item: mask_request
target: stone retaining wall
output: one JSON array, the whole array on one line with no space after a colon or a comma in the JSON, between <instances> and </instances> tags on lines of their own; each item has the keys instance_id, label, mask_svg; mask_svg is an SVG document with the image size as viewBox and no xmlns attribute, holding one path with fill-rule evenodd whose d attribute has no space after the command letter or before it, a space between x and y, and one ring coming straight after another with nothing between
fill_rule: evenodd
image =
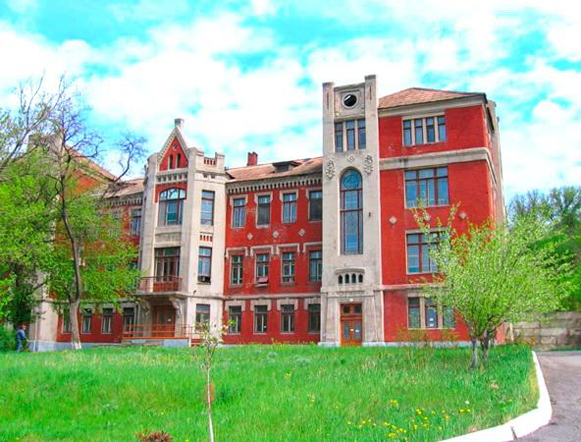
<instances>
[{"instance_id":1,"label":"stone retaining wall","mask_svg":"<svg viewBox=\"0 0 581 442\"><path fill-rule=\"evenodd\" d=\"M509 327L508 340L517 341L523 341L532 345L536 348L545 350L555 348L581 348L581 312L559 312L547 316L547 319L543 321L527 322L512 324L512 334Z\"/></svg>"}]
</instances>

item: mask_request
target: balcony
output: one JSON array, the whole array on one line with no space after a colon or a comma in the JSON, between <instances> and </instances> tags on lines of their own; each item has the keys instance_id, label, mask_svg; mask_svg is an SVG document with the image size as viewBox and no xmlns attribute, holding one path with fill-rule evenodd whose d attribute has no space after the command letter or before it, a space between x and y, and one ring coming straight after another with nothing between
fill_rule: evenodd
<instances>
[{"instance_id":1,"label":"balcony","mask_svg":"<svg viewBox=\"0 0 581 442\"><path fill-rule=\"evenodd\" d=\"M157 293L172 292L176 292L181 290L181 278L176 276L155 276L151 277L142 277L138 286L137 291L141 293L152 294Z\"/></svg>"},{"instance_id":2,"label":"balcony","mask_svg":"<svg viewBox=\"0 0 581 442\"><path fill-rule=\"evenodd\" d=\"M173 324L134 324L126 326L123 332L123 339L191 339L193 335L193 326L187 325L180 326Z\"/></svg>"}]
</instances>

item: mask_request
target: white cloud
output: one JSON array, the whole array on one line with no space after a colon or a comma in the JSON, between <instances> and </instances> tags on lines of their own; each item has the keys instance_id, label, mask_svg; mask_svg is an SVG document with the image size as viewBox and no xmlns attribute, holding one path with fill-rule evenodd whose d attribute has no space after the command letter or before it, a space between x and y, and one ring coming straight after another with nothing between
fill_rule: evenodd
<instances>
[{"instance_id":1,"label":"white cloud","mask_svg":"<svg viewBox=\"0 0 581 442\"><path fill-rule=\"evenodd\" d=\"M56 46L39 35L22 33L0 22L0 59L5 60L0 78L0 104L8 89L20 80L47 72L55 76L63 70L76 77L101 124L121 125L149 136L151 151L157 151L165 140L176 117L186 118L186 134L191 143L206 150L226 152L228 165L244 164L247 151L258 150L261 161L321 155L320 110L321 82L334 81L337 85L363 81L364 74L377 74L380 95L413 86L429 86L420 82L427 75L438 76L441 87L485 92L498 102L504 160L505 183L509 196L528 189L578 183L581 146L577 140L580 131L581 97L581 72L556 68L552 62L556 59L580 60L578 30L581 26L577 8L562 8L555 3L453 1L443 4L426 1L413 3L373 1L346 1L329 9L307 2L292 6L276 0L254 0L245 12L262 19L259 25L249 25L245 18L226 11L182 25L168 23L149 29L147 41L123 37L109 47L95 48L83 41L69 41ZM281 11L289 15L294 6L302 15L321 15L350 29L384 21L403 31L354 38L335 44L308 44L301 47L280 41L267 20ZM537 14L538 31L547 33L548 46L530 56L515 70L507 60L511 42L517 41L531 30L525 26L532 15ZM159 5L151 0L141 0L136 12L143 19L154 16ZM242 55L262 60L249 67L236 61ZM160 16L167 20L183 7L183 2ZM118 17L128 20L133 9L117 8ZM540 97L529 118L526 110Z\"/></svg>"},{"instance_id":2,"label":"white cloud","mask_svg":"<svg viewBox=\"0 0 581 442\"><path fill-rule=\"evenodd\" d=\"M38 5L38 0L7 0L7 6L13 11L18 14L29 14L33 12L37 9Z\"/></svg>"}]
</instances>

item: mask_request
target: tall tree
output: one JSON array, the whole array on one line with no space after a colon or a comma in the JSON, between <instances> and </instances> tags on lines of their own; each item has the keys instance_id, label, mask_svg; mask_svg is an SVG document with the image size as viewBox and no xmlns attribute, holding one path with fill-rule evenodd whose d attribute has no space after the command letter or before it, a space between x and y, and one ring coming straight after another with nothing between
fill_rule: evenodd
<instances>
[{"instance_id":1,"label":"tall tree","mask_svg":"<svg viewBox=\"0 0 581 442\"><path fill-rule=\"evenodd\" d=\"M564 256L569 256L573 267L571 275L571 285L572 289L569 296L562 301L562 308L569 310L581 310L581 187L566 186L559 188L555 188L546 193L542 193L536 190L530 191L525 194L516 196L511 202L509 209L510 219L513 226L520 218L534 216L538 221L551 227L546 232L545 242L557 244L557 250Z\"/></svg>"},{"instance_id":2,"label":"tall tree","mask_svg":"<svg viewBox=\"0 0 581 442\"><path fill-rule=\"evenodd\" d=\"M568 258L557 252L557 243L545 241L549 226L532 217L521 217L509 230L506 225L494 226L489 223L471 225L466 233L458 232L449 220L446 234L438 245L432 244L430 255L439 270L424 288L426 296L436 299L439 304L454 308L462 317L468 328L473 350L471 367L475 368L478 363L478 344L481 344L484 362L486 361L490 342L495 338L497 329L505 322L518 322L557 309L562 298L567 295L570 284L571 265ZM416 221L429 236L429 230L422 213L416 211Z\"/></svg>"},{"instance_id":3,"label":"tall tree","mask_svg":"<svg viewBox=\"0 0 581 442\"><path fill-rule=\"evenodd\" d=\"M4 170L4 180L0 181L0 255L0 275L5 275L5 281L0 287L0 320L6 320L16 326L25 322L30 322L32 309L36 301L36 292L46 281L41 271L51 254L54 223L52 202L55 196L51 191L44 173L44 163L39 152L34 152L11 163Z\"/></svg>"},{"instance_id":4,"label":"tall tree","mask_svg":"<svg viewBox=\"0 0 581 442\"><path fill-rule=\"evenodd\" d=\"M90 130L85 121L86 111L73 96L61 101L52 114L51 122L53 129L48 147L50 163L47 176L52 180L55 195L55 208L58 230L56 241L57 258L51 273L51 289L67 301L70 317L72 346L76 349L81 348L78 316L80 304L88 299L92 301L111 301L127 294L127 279L136 279L137 272L130 268L131 257L127 253L131 246L118 240L123 237L120 225L104 214L108 199L114 196L120 181L131 169L134 162L142 158L144 139L127 134L114 146L118 154L121 173L116 177L96 164L101 152L102 139L100 135ZM69 275L72 283L67 284L68 280L62 281L62 274ZM65 271L67 261L71 267L69 272ZM63 248L66 243L68 258Z\"/></svg>"}]
</instances>

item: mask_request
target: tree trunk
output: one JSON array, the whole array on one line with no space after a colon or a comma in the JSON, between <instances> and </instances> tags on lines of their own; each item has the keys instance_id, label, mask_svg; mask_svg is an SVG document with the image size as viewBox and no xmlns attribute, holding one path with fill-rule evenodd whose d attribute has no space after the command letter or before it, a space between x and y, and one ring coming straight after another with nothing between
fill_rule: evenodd
<instances>
[{"instance_id":1,"label":"tree trunk","mask_svg":"<svg viewBox=\"0 0 581 442\"><path fill-rule=\"evenodd\" d=\"M470 367L471 369L475 369L477 367L478 363L478 339L473 338L471 341L472 343L472 361Z\"/></svg>"},{"instance_id":2,"label":"tree trunk","mask_svg":"<svg viewBox=\"0 0 581 442\"><path fill-rule=\"evenodd\" d=\"M211 383L210 370L210 366L206 366L206 389L207 409L207 413L209 433L209 438L210 442L214 442L214 432L212 418L212 398Z\"/></svg>"},{"instance_id":3,"label":"tree trunk","mask_svg":"<svg viewBox=\"0 0 581 442\"><path fill-rule=\"evenodd\" d=\"M75 300L69 303L69 317L71 332L71 341L72 349L78 350L82 348L80 337L80 334L78 317L80 302L79 300Z\"/></svg>"},{"instance_id":4,"label":"tree trunk","mask_svg":"<svg viewBox=\"0 0 581 442\"><path fill-rule=\"evenodd\" d=\"M71 324L71 343L73 349L81 349L81 344L78 323L78 316L79 304L83 294L83 289L82 278L80 268L80 258L79 247L75 236L69 223L68 216L68 208L66 196L66 192L64 190L61 196L62 209L61 218L65 227L70 243L71 250L73 257L73 263L75 275L75 294L73 297L74 301L70 302ZM62 189L66 189L65 184L64 186L65 177L61 176Z\"/></svg>"}]
</instances>

